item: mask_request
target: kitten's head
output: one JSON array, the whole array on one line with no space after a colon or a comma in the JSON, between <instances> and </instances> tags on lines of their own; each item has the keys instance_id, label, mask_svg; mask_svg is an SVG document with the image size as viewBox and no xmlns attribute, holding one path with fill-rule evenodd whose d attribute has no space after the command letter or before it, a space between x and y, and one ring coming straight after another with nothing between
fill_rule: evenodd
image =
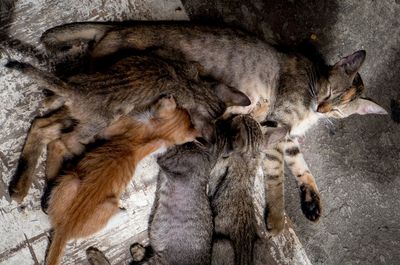
<instances>
[{"instance_id":1,"label":"kitten's head","mask_svg":"<svg viewBox=\"0 0 400 265\"><path fill-rule=\"evenodd\" d=\"M337 118L344 118L354 114L358 114L362 115L369 114L387 114L387 112L380 106L371 100L361 97L365 87L358 71L362 65L365 59L366 53L363 49L343 58L329 69L328 78L321 78L318 82L317 104L316 111L323 114L328 117Z\"/></svg>"},{"instance_id":2,"label":"kitten's head","mask_svg":"<svg viewBox=\"0 0 400 265\"><path fill-rule=\"evenodd\" d=\"M201 80L198 82L192 83L191 88L194 93L194 104L188 109L195 128L201 131L202 135L208 142L215 142L215 128L214 124L215 120L222 116L228 107L233 106L247 106L251 104L250 100L246 95L235 88L215 82Z\"/></svg>"},{"instance_id":3,"label":"kitten's head","mask_svg":"<svg viewBox=\"0 0 400 265\"><path fill-rule=\"evenodd\" d=\"M167 146L177 144L181 144L192 141L196 138L200 136L199 132L192 125L190 117L187 111L183 109L177 107L175 100L172 96L165 96L158 100L152 107L152 117L151 122L153 127L155 131L154 136L163 140L167 142Z\"/></svg>"},{"instance_id":4,"label":"kitten's head","mask_svg":"<svg viewBox=\"0 0 400 265\"><path fill-rule=\"evenodd\" d=\"M256 155L262 151L270 148L274 145L279 142L288 134L288 129L280 127L276 128L268 128L268 131L264 135L262 132L259 123L248 115L237 115L225 120L219 122L218 127L219 135L223 135L227 138L224 144L223 156L228 156L234 153L241 155L245 154Z\"/></svg>"}]
</instances>

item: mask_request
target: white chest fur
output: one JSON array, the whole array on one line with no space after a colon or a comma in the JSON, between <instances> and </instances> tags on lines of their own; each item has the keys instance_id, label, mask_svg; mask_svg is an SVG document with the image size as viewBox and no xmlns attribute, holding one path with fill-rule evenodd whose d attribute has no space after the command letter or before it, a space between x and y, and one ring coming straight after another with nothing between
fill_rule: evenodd
<instances>
[{"instance_id":1,"label":"white chest fur","mask_svg":"<svg viewBox=\"0 0 400 265\"><path fill-rule=\"evenodd\" d=\"M291 137L299 137L304 135L305 133L309 128L317 123L321 116L321 115L312 111L310 111L305 118L300 121L294 126L293 126L291 131L290 134Z\"/></svg>"}]
</instances>

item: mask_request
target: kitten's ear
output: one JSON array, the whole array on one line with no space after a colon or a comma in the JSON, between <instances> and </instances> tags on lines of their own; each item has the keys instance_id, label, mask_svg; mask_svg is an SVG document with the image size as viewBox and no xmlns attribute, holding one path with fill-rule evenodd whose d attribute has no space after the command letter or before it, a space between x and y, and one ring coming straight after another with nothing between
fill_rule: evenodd
<instances>
[{"instance_id":1,"label":"kitten's ear","mask_svg":"<svg viewBox=\"0 0 400 265\"><path fill-rule=\"evenodd\" d=\"M367 99L359 98L350 103L348 107L345 109L340 111L344 114L345 117L355 114L363 115L370 114L380 114L385 115L383 114L388 114L387 111L376 103L372 101Z\"/></svg>"},{"instance_id":2,"label":"kitten's ear","mask_svg":"<svg viewBox=\"0 0 400 265\"><path fill-rule=\"evenodd\" d=\"M211 118L207 118L204 113L208 113L202 109L202 106L198 106L198 107L190 109L189 113L192 123L194 126L199 135L196 137L203 137L207 142L214 143L215 141L215 130L214 125L211 120Z\"/></svg>"},{"instance_id":3,"label":"kitten's ear","mask_svg":"<svg viewBox=\"0 0 400 265\"><path fill-rule=\"evenodd\" d=\"M226 107L233 106L247 106L251 104L251 102L249 98L243 93L235 88L223 84L219 84L215 86L215 92L219 99L221 99L228 106Z\"/></svg>"},{"instance_id":4,"label":"kitten's ear","mask_svg":"<svg viewBox=\"0 0 400 265\"><path fill-rule=\"evenodd\" d=\"M262 149L264 150L269 149L275 145L276 144L280 142L285 138L288 133L288 129L283 127L269 127L267 131L264 135L264 139Z\"/></svg>"},{"instance_id":5,"label":"kitten's ear","mask_svg":"<svg viewBox=\"0 0 400 265\"><path fill-rule=\"evenodd\" d=\"M365 59L366 55L366 51L364 50L360 50L348 56L343 58L338 62L334 65L334 68L339 68L343 69L344 72L350 76L354 75L359 69L362 65Z\"/></svg>"}]
</instances>

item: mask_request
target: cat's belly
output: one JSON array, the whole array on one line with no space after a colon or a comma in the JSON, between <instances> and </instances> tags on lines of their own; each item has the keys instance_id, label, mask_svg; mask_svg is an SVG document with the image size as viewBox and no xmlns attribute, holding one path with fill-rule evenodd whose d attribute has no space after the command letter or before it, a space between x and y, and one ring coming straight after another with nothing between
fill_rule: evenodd
<instances>
[{"instance_id":1,"label":"cat's belly","mask_svg":"<svg viewBox=\"0 0 400 265\"><path fill-rule=\"evenodd\" d=\"M270 109L270 103L273 97L272 92L272 88L260 80L255 78L255 80L251 80L246 82L242 82L242 83L238 85L232 84L232 86L237 88L248 96L251 102L249 106L240 107L242 106L236 106L228 107L225 112L224 117L234 114L248 114L252 113L253 117L260 122L265 118Z\"/></svg>"}]
</instances>

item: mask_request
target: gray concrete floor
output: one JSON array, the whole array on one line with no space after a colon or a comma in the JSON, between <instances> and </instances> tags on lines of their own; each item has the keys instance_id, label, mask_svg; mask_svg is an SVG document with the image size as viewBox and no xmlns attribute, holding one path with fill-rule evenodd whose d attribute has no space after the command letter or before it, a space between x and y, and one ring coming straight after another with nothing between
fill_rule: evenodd
<instances>
[{"instance_id":1,"label":"gray concrete floor","mask_svg":"<svg viewBox=\"0 0 400 265\"><path fill-rule=\"evenodd\" d=\"M293 176L286 176L286 209L289 216L294 222L296 231L312 263L329 265L356 264L400 264L400 125L393 122L389 116L355 116L344 120L334 122L334 126L327 126L322 123L308 133L303 148L306 159L316 179L321 192L324 208L323 216L318 224L311 223L304 218L299 207L298 191ZM318 43L328 62L334 63L341 57L360 49L367 50L367 59L360 72L367 87L366 94L390 111L390 100L400 95L400 0L371 1L346 0L342 1L328 0L317 1L295 0L287 1L259 0L243 1L233 0L204 1L184 0L184 5L191 19L203 20L210 17L231 24L240 26L266 39L290 45L296 44L314 33L318 38Z\"/></svg>"},{"instance_id":2,"label":"gray concrete floor","mask_svg":"<svg viewBox=\"0 0 400 265\"><path fill-rule=\"evenodd\" d=\"M298 192L293 176L286 176L286 197L287 213L293 221L297 232L313 264L339 265L344 264L400 264L400 202L398 192L400 185L400 125L393 122L389 116L359 116L336 122L328 127L322 123L308 134L302 149L320 189L324 206L323 216L318 224L309 223L302 215L299 204ZM329 63L333 63L341 57L361 48L367 50L367 59L361 71L367 90L366 94L389 110L390 100L400 95L400 2L396 0L372 1L340 0L284 0L280 1L266 0L230 0L204 1L184 0L182 11L186 10L190 19L208 21L212 20L242 27L270 41L291 45L297 44L314 33L318 38L318 45ZM10 202L7 194L3 193L14 170L23 141L41 97L39 91L28 80L21 78L15 83L15 77L1 69L0 105L0 168L1 178L0 185L1 227L12 232L8 235L0 234L0 264L37 264L42 260L43 250L47 244L43 233L48 227L45 217L39 214L40 181L34 184L36 188L25 203L25 210ZM36 46L39 35L47 28L72 21L138 19L186 19L186 14L179 10L180 1L132 1L122 4L118 1L93 1L89 4L76 1L69 2L45 0L18 0L19 11L13 19L11 35L22 40L28 49ZM109 239L103 236L99 244L104 248L113 244ZM40 257L32 259L29 253L39 253ZM107 254L116 255L116 251L111 249ZM19 252L18 257L11 255L11 251ZM126 246L134 239L126 238ZM139 227L134 231L139 232L145 228ZM14 217L6 214L15 211ZM7 227L6 222L15 223ZM7 262L4 257L11 258Z\"/></svg>"}]
</instances>

